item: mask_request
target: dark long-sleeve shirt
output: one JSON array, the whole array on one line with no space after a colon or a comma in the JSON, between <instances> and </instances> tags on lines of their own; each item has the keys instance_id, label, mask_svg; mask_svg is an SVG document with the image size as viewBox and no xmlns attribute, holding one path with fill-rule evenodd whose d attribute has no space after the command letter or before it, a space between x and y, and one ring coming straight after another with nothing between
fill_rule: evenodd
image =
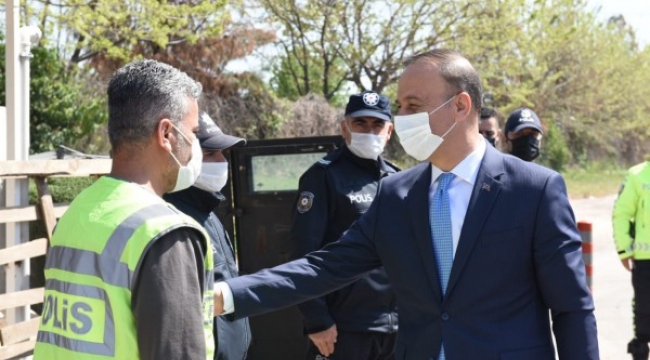
<instances>
[{"instance_id":1,"label":"dark long-sleeve shirt","mask_svg":"<svg viewBox=\"0 0 650 360\"><path fill-rule=\"evenodd\" d=\"M204 279L204 261L205 249L197 232L188 228L179 228L159 238L146 253L135 281L132 297L132 308L136 321L138 346L141 360L156 359L206 359L205 337L203 327L202 298Z\"/></svg>"}]
</instances>

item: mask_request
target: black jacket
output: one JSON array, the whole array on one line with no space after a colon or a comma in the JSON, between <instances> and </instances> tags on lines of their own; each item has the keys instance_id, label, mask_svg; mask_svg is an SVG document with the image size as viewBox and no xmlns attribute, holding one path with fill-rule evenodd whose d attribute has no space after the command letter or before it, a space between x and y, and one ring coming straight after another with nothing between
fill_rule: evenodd
<instances>
[{"instance_id":1,"label":"black jacket","mask_svg":"<svg viewBox=\"0 0 650 360\"><path fill-rule=\"evenodd\" d=\"M380 157L378 161L358 158L343 144L341 148L312 165L300 178L298 199L295 207L290 237L295 250L292 257L297 258L335 241L368 209L376 194L380 179L400 170ZM374 270L356 282L324 297L298 305L305 321L305 332L309 334L323 331L335 324L338 330L351 331L370 331L388 333L397 331L397 310L395 297L390 287L386 273L382 267Z\"/></svg>"},{"instance_id":2,"label":"black jacket","mask_svg":"<svg viewBox=\"0 0 650 360\"><path fill-rule=\"evenodd\" d=\"M213 251L215 282L239 276L235 260L233 247L228 235L214 212L221 201L225 199L221 193L210 193L195 187L191 187L181 191L164 195L164 199L174 205L181 211L192 217L204 227L210 236ZM214 359L225 360L236 360L245 359L251 340L251 332L249 323L247 318L232 321L222 317L216 317L215 339L217 347Z\"/></svg>"}]
</instances>

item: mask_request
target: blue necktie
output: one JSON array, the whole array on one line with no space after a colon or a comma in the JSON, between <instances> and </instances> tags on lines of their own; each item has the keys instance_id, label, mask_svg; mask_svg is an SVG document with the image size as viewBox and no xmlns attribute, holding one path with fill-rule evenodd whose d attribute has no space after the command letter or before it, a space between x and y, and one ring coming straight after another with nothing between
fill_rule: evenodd
<instances>
[{"instance_id":1,"label":"blue necktie","mask_svg":"<svg viewBox=\"0 0 650 360\"><path fill-rule=\"evenodd\" d=\"M443 296L445 294L447 287L453 262L453 244L452 227L449 195L448 190L449 185L453 180L455 175L451 173L442 173L438 179L438 186L434 195L430 211L431 234L433 239L433 244L439 275L440 284ZM446 360L443 343L438 360Z\"/></svg>"}]
</instances>

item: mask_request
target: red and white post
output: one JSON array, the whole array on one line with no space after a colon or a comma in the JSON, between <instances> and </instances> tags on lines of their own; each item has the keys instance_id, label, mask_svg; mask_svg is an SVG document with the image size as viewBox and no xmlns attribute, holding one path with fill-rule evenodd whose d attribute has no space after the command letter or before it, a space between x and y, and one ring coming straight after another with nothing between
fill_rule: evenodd
<instances>
[{"instance_id":1,"label":"red and white post","mask_svg":"<svg viewBox=\"0 0 650 360\"><path fill-rule=\"evenodd\" d=\"M593 265L592 261L593 261L592 255L593 251L592 234L592 223L588 222L581 221L577 223L580 233L582 241L582 247L583 259L585 266L587 281L588 288L593 291L592 286Z\"/></svg>"}]
</instances>

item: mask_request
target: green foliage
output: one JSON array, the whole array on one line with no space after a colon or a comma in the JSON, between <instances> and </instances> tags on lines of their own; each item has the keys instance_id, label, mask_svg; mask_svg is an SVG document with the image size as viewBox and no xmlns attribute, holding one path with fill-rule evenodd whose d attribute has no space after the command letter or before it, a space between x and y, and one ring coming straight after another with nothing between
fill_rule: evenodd
<instances>
[{"instance_id":1,"label":"green foliage","mask_svg":"<svg viewBox=\"0 0 650 360\"><path fill-rule=\"evenodd\" d=\"M211 113L219 113L215 120L226 129L251 138L269 138L279 134L294 110L292 103L308 94L322 94L333 106L344 106L351 86L356 91L368 88L394 95L394 87L404 60L411 54L442 47L457 49L468 57L482 76L484 89L494 101L490 104L505 114L521 106L530 107L539 115L549 132L545 138L544 163L559 169L571 164L586 164L606 158L627 165L639 162L650 150L650 127L646 116L650 111L650 46L640 47L634 32L619 15L603 23L586 0L354 0L346 1L318 0L247 0L244 9L255 17L235 12L243 1L227 2L223 0L175 0L163 2L150 0L66 0L52 1L28 0L23 5L24 23L37 24L50 36L45 41L56 42L58 54L74 63L91 60L85 71L100 75L100 81L90 80L68 64L58 65L48 71L50 81L42 81L32 99L34 120L33 139L42 135L43 150L67 139L84 139L83 147L101 148L102 134L95 128L105 120L100 103L103 95L95 95L96 102L74 93L98 94L97 88L88 92L88 85L102 84L115 68L136 57L150 57L171 63L199 79L209 90ZM229 60L243 57L270 40L266 30L278 32L277 56L265 59L266 69L273 74L269 85L253 74L233 75L224 71ZM236 28L232 19L257 21L253 25ZM391 153L398 162L406 158L398 145Z\"/></svg>"},{"instance_id":2,"label":"green foliage","mask_svg":"<svg viewBox=\"0 0 650 360\"><path fill-rule=\"evenodd\" d=\"M273 75L270 80L271 87L278 97L296 101L301 97L311 93L318 94L323 94L331 104L344 107L347 103L347 97L343 90L344 78L344 68L340 63L340 59L337 60L338 65L330 66L330 74L323 74L324 65L321 57L318 54L310 56L309 65L302 68L299 62L292 56L281 55L277 58L275 63L271 65L270 71ZM336 89L326 88L327 84L322 80L326 75L330 80L337 79L340 81Z\"/></svg>"},{"instance_id":3,"label":"green foliage","mask_svg":"<svg viewBox=\"0 0 650 360\"><path fill-rule=\"evenodd\" d=\"M550 122L542 142L542 148L540 158L540 163L557 171L562 171L568 164L570 160L570 152L564 135L554 122Z\"/></svg>"},{"instance_id":4,"label":"green foliage","mask_svg":"<svg viewBox=\"0 0 650 360\"><path fill-rule=\"evenodd\" d=\"M79 139L93 132L100 124L105 122L107 117L103 98L94 98L86 96L83 84L75 76L75 71L67 69L65 63L59 58L54 50L37 47L32 49L33 56L31 60L30 83L30 153L35 153L53 150L59 145L64 145L73 147L78 144ZM5 47L3 43L0 47L0 83L5 83ZM5 105L5 87L0 87L0 104Z\"/></svg>"},{"instance_id":5,"label":"green foliage","mask_svg":"<svg viewBox=\"0 0 650 360\"><path fill-rule=\"evenodd\" d=\"M626 169L616 166L619 164L613 164L610 162L591 162L582 167L570 167L561 172L566 183L569 196L573 199L591 197L598 197L616 194L620 188L626 174Z\"/></svg>"},{"instance_id":6,"label":"green foliage","mask_svg":"<svg viewBox=\"0 0 650 360\"><path fill-rule=\"evenodd\" d=\"M301 2L297 1L260 0L260 3L269 16L268 21L276 23L283 28L285 37L277 44L282 53L271 67L275 79L272 84L280 97L286 97L295 101L300 97L311 93L320 94L329 100L335 96L345 83L348 74L346 65L342 61L341 53L342 45L336 35L336 30L340 20L341 9L345 7L344 3L320 0Z\"/></svg>"},{"instance_id":7,"label":"green foliage","mask_svg":"<svg viewBox=\"0 0 650 360\"><path fill-rule=\"evenodd\" d=\"M604 24L598 21L585 0L549 0L532 2L524 0L486 0L483 7L473 7L475 21L471 25L479 40L470 36L457 38L454 45L467 55L482 75L485 89L495 99L491 105L506 114L518 107L525 106L532 108L549 128L562 130L572 161L588 161L607 158L613 161L638 162L641 155L649 151L647 114L649 107L646 100L650 95L650 88L645 85L650 79L650 50L640 50L634 39L634 33L619 16ZM554 150L558 160L564 158L561 141Z\"/></svg>"},{"instance_id":8,"label":"green foliage","mask_svg":"<svg viewBox=\"0 0 650 360\"><path fill-rule=\"evenodd\" d=\"M52 196L53 203L69 203L83 190L92 184L95 180L91 177L57 177L48 179L48 187ZM39 202L36 187L33 182L30 182L29 187L29 204L38 204Z\"/></svg>"},{"instance_id":9,"label":"green foliage","mask_svg":"<svg viewBox=\"0 0 650 360\"><path fill-rule=\"evenodd\" d=\"M161 51L169 45L185 42L194 43L200 38L221 34L223 22L228 20L229 12L225 11L226 5L236 6L238 1L228 2L224 0L172 0L168 1L148 0L61 0L56 2L26 1L25 14L32 14L32 21L36 20L47 33L57 34L58 38L67 38L65 52L70 54L70 60L75 63L91 59L98 55L122 61L131 60L135 49L139 47L145 47Z\"/></svg>"},{"instance_id":10,"label":"green foliage","mask_svg":"<svg viewBox=\"0 0 650 360\"><path fill-rule=\"evenodd\" d=\"M30 124L32 140L31 145L32 152L38 152L52 150L61 144L73 147L78 143L79 139L94 132L99 126L107 121L107 115L104 97L86 97L82 79L77 77L75 70L67 70L65 65L52 50L40 48L35 48L32 64L32 74L30 86L30 96L32 100Z\"/></svg>"},{"instance_id":11,"label":"green foliage","mask_svg":"<svg viewBox=\"0 0 650 360\"><path fill-rule=\"evenodd\" d=\"M279 43L280 54L272 69L276 76L274 86L279 96L293 99L311 93L322 94L329 102L345 90L346 81L353 83L358 90L370 89L380 92L397 80L402 61L411 54L441 46L454 36L454 29L471 18L465 16L473 2L469 0L448 0L438 1L414 0L366 0L336 1L326 0L306 1L258 0L265 13L266 20L283 31L283 39Z\"/></svg>"}]
</instances>

